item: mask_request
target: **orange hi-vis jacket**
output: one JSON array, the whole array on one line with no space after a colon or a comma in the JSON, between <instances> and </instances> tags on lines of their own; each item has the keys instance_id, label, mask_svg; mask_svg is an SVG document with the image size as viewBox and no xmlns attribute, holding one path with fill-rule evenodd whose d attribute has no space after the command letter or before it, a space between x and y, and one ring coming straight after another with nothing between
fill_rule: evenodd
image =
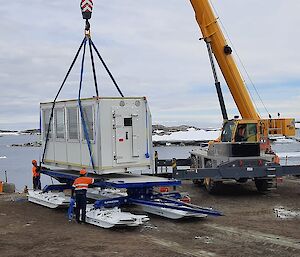
<instances>
[{"instance_id":1,"label":"orange hi-vis jacket","mask_svg":"<svg viewBox=\"0 0 300 257\"><path fill-rule=\"evenodd\" d=\"M33 177L39 177L40 175L40 173L38 171L38 167L33 166L32 169L32 173Z\"/></svg>"},{"instance_id":2,"label":"orange hi-vis jacket","mask_svg":"<svg viewBox=\"0 0 300 257\"><path fill-rule=\"evenodd\" d=\"M88 185L92 184L94 183L94 179L89 177L79 177L76 179L75 180L73 184L73 187L75 187L75 190L81 190L85 189L86 190L88 189Z\"/></svg>"}]
</instances>

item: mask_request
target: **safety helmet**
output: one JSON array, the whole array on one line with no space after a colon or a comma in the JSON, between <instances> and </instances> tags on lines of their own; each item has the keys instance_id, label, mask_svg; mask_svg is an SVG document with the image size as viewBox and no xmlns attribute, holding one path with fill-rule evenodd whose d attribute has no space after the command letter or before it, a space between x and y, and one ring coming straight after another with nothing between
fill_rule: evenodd
<instances>
[{"instance_id":1,"label":"safety helmet","mask_svg":"<svg viewBox=\"0 0 300 257\"><path fill-rule=\"evenodd\" d=\"M32 164L37 164L37 161L36 160L32 160Z\"/></svg>"},{"instance_id":2,"label":"safety helmet","mask_svg":"<svg viewBox=\"0 0 300 257\"><path fill-rule=\"evenodd\" d=\"M80 175L86 175L87 171L85 169L81 169L83 170L80 170Z\"/></svg>"}]
</instances>

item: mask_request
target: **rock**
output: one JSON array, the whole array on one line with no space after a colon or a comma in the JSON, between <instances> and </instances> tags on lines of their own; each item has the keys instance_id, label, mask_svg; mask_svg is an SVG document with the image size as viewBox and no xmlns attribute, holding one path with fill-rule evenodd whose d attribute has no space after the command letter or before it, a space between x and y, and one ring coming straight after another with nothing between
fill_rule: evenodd
<instances>
[{"instance_id":1,"label":"rock","mask_svg":"<svg viewBox=\"0 0 300 257\"><path fill-rule=\"evenodd\" d=\"M42 143L38 141L34 142L30 142L22 144L13 144L10 146L15 147L41 147Z\"/></svg>"}]
</instances>

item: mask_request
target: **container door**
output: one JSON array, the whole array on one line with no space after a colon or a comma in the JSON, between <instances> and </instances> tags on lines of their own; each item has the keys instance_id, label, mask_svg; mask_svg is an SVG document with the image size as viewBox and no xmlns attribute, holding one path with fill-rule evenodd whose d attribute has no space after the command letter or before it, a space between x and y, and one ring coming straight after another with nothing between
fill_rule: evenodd
<instances>
[{"instance_id":1,"label":"container door","mask_svg":"<svg viewBox=\"0 0 300 257\"><path fill-rule=\"evenodd\" d=\"M121 108L122 110L117 109L114 111L115 125L115 131L116 135L115 138L116 150L116 154L115 159L118 164L125 163L135 162L136 157L138 157L138 132L136 128L137 119L138 115L132 113L132 109Z\"/></svg>"}]
</instances>

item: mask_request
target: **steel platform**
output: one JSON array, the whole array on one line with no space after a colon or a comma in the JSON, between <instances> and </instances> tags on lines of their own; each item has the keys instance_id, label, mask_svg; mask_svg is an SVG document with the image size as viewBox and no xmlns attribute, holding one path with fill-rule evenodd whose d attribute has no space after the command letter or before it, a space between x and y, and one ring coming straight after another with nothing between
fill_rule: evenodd
<instances>
[{"instance_id":1,"label":"steel platform","mask_svg":"<svg viewBox=\"0 0 300 257\"><path fill-rule=\"evenodd\" d=\"M94 173L88 173L87 177L93 177L96 181L95 186L103 187L122 188L143 188L162 187L166 187L177 186L181 185L181 181L174 179L142 175L127 173L122 173L104 174L102 175ZM57 170L41 169L41 173L49 176L54 178L60 182L69 184L75 180L79 176L79 172L74 170Z\"/></svg>"}]
</instances>

